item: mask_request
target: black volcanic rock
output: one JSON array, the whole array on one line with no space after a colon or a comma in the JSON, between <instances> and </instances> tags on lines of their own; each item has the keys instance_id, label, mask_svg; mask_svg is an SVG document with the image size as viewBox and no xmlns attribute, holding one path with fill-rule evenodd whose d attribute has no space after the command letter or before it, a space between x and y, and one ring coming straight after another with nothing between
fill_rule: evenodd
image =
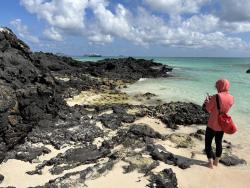
<instances>
[{"instance_id":1,"label":"black volcanic rock","mask_svg":"<svg viewBox=\"0 0 250 188\"><path fill-rule=\"evenodd\" d=\"M149 178L150 184L148 186L148 187L153 188L177 188L178 186L178 184L176 176L172 169L164 169L164 170L160 172L157 174L153 174L153 172L150 176L150 180Z\"/></svg>"},{"instance_id":2,"label":"black volcanic rock","mask_svg":"<svg viewBox=\"0 0 250 188\"><path fill-rule=\"evenodd\" d=\"M83 147L85 148L80 148L72 149L67 151L65 157L64 155L64 160L65 160L70 163L71 162L79 162L85 164L92 163L98 159L105 156L110 153L110 150L109 150L105 148L98 149L91 147Z\"/></svg>"},{"instance_id":3,"label":"black volcanic rock","mask_svg":"<svg viewBox=\"0 0 250 188\"><path fill-rule=\"evenodd\" d=\"M21 53L25 54L29 54L31 52L29 46L21 40L17 38L15 34L12 31L12 30L6 27L2 28L0 28L0 51L4 52L9 51L13 51L11 50L15 49L19 50Z\"/></svg>"},{"instance_id":4,"label":"black volcanic rock","mask_svg":"<svg viewBox=\"0 0 250 188\"><path fill-rule=\"evenodd\" d=\"M51 53L46 53L40 52L32 53L28 45L16 37L16 36L9 28L0 28L0 131L0 162L4 159L6 151L15 148L15 146L24 142L26 138L33 143L41 142L45 144L51 144L58 149L64 144L71 140L75 140L83 142L91 141L103 133L99 130L89 128L92 126L87 119L81 122L81 116L86 116L86 114L79 114L75 108L69 108L62 97L71 97L78 92L92 88L99 89L104 85L113 89L115 85L111 83L106 83L98 78L120 79L126 82L133 82L143 77L156 77L167 76L167 72L172 70L168 66L162 65L149 60L129 58L115 59L108 59L97 62L81 62L68 57L57 56ZM103 116L101 121L108 127L115 129L120 126L120 122L127 122L131 123L135 120L135 116L125 113L124 109L118 107L114 107L115 117L107 117ZM71 132L65 129L72 127L83 126L83 122L85 125L84 129L80 129L77 133L73 131ZM60 130L56 128L57 121L65 121L64 125ZM60 81L59 77L66 77L70 81ZM115 119L115 123L109 123L113 118ZM45 136L50 134L54 136Z\"/></svg>"},{"instance_id":5,"label":"black volcanic rock","mask_svg":"<svg viewBox=\"0 0 250 188\"><path fill-rule=\"evenodd\" d=\"M23 145L19 145L15 146L15 148L9 152L8 152L6 157L9 159L16 159L28 162L33 162L31 161L37 158L37 157L42 155L43 154L47 154L51 152L49 149L43 146L39 147L31 147L30 145L26 144L21 144Z\"/></svg>"},{"instance_id":6,"label":"black volcanic rock","mask_svg":"<svg viewBox=\"0 0 250 188\"><path fill-rule=\"evenodd\" d=\"M157 132L152 128L145 124L135 124L131 125L131 126L129 130L129 132L133 133L133 134L138 136L141 137L159 138L160 138L161 140L162 136L159 132Z\"/></svg>"},{"instance_id":7,"label":"black volcanic rock","mask_svg":"<svg viewBox=\"0 0 250 188\"><path fill-rule=\"evenodd\" d=\"M60 174L65 170L72 169L79 165L95 162L102 158L110 157L111 149L120 144L127 148L146 148L154 160L159 160L169 164L176 165L184 169L195 163L194 161L178 156L166 151L160 151L159 147L153 146L146 146L154 143L154 139L164 139L162 135L146 125L133 124L127 129L122 127L125 123L133 123L139 114L127 114L129 106L123 105L95 106L94 111L90 117L84 106L77 106L71 107L67 106L63 98L66 96L70 97L79 91L91 89L99 89L104 85L110 88L115 88L114 82L105 82L103 78L107 78L111 81L118 80L125 82L134 82L141 78L149 78L166 77L173 68L148 60L131 58L107 59L96 62L80 62L68 57L57 56L53 54L40 52L32 53L27 45L21 41L8 29L0 30L0 153L0 161L13 158L31 162L41 155L50 152L46 147L35 147L31 144L41 143L51 145L58 149L67 144L76 143L80 144L80 148L71 149L37 166L35 170L27 173L32 174L41 174L44 166L52 166L51 174ZM174 127L178 124L204 123L207 117L202 110L200 106L189 103L170 103L157 107L141 107L140 117L148 113L159 118L169 126ZM109 140L104 140L99 148L92 143L96 138L105 136L105 132L95 124L100 120L106 128L117 130L117 134ZM172 181L171 185L177 186L174 176L171 172L165 171L162 179L156 175L153 179L160 186L170 185L164 180L168 179ZM113 113L98 115L106 110L112 109ZM153 94L147 93L144 97L151 97ZM57 78L68 78L67 82Z\"/></svg>"},{"instance_id":8,"label":"black volcanic rock","mask_svg":"<svg viewBox=\"0 0 250 188\"><path fill-rule=\"evenodd\" d=\"M1 184L4 179L4 177L1 173L0 176L0 182Z\"/></svg>"},{"instance_id":9,"label":"black volcanic rock","mask_svg":"<svg viewBox=\"0 0 250 188\"><path fill-rule=\"evenodd\" d=\"M68 149L65 153L61 153L59 154L55 157L48 160L46 160L41 164L36 166L36 170L27 172L30 174L39 174L44 167L49 166L54 166L49 170L54 174L60 174L65 170L73 169L74 168L80 165L94 163L98 161L98 159L105 157L110 154L111 151L108 149L103 147L98 149L95 145L91 145L83 147Z\"/></svg>"},{"instance_id":10,"label":"black volcanic rock","mask_svg":"<svg viewBox=\"0 0 250 188\"><path fill-rule=\"evenodd\" d=\"M33 62L33 63L38 69L48 71L48 70L51 71L62 72L71 74L83 71L87 69L90 63L85 62L83 63L79 61L75 60L70 57L58 56L51 53L36 52L31 54L31 58Z\"/></svg>"},{"instance_id":11,"label":"black volcanic rock","mask_svg":"<svg viewBox=\"0 0 250 188\"><path fill-rule=\"evenodd\" d=\"M9 28L4 28L0 30L0 107L0 162L4 157L4 155L7 150L11 149L16 145L22 143L29 133L35 126L39 126L41 120L51 120L55 121L59 111L67 107L62 97L56 92L56 88L63 87L55 83L56 82L54 77L49 70L36 66L36 62L32 59L34 55L26 44L17 38L15 34Z\"/></svg>"},{"instance_id":12,"label":"black volcanic rock","mask_svg":"<svg viewBox=\"0 0 250 188\"><path fill-rule=\"evenodd\" d=\"M196 160L173 154L173 153L166 151L162 150L162 149L161 145L156 145L151 144L147 145L147 150L151 156L154 160L158 160L170 165L178 166L179 168L184 169L190 168L191 165L204 165L204 161Z\"/></svg>"},{"instance_id":13,"label":"black volcanic rock","mask_svg":"<svg viewBox=\"0 0 250 188\"><path fill-rule=\"evenodd\" d=\"M167 126L167 127L175 129L177 128L177 125L183 125L202 124L206 124L208 120L208 114L204 112L200 106L193 103L179 102L173 102L169 103L166 103L162 105L157 106L153 112L153 116L154 116L161 119Z\"/></svg>"},{"instance_id":14,"label":"black volcanic rock","mask_svg":"<svg viewBox=\"0 0 250 188\"><path fill-rule=\"evenodd\" d=\"M99 117L99 118L101 122L102 122L104 126L113 130L116 130L119 126L120 128L122 120L121 117L116 114L104 114Z\"/></svg>"},{"instance_id":15,"label":"black volcanic rock","mask_svg":"<svg viewBox=\"0 0 250 188\"><path fill-rule=\"evenodd\" d=\"M250 69L249 68L246 72L246 73L250 73Z\"/></svg>"},{"instance_id":16,"label":"black volcanic rock","mask_svg":"<svg viewBox=\"0 0 250 188\"><path fill-rule=\"evenodd\" d=\"M141 78L147 78L166 77L168 76L168 72L172 72L172 68L171 68L166 65L161 65L163 64L153 62L153 60L136 59L131 57L127 58L111 59L106 59L99 61L95 63L92 63L88 70L91 74L97 76L102 77L106 77L115 80L119 79L131 82L131 81L135 81Z\"/></svg>"},{"instance_id":17,"label":"black volcanic rock","mask_svg":"<svg viewBox=\"0 0 250 188\"><path fill-rule=\"evenodd\" d=\"M234 155L225 155L227 156L223 156L220 160L219 162L227 166L233 166L241 164L246 164L246 161L243 159L241 159Z\"/></svg>"}]
</instances>

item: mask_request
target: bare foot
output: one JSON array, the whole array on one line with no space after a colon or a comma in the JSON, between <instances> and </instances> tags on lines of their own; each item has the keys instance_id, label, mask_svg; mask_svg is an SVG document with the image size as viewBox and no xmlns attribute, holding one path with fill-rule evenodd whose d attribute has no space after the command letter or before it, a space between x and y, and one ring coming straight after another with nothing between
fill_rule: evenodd
<instances>
[{"instance_id":1,"label":"bare foot","mask_svg":"<svg viewBox=\"0 0 250 188\"><path fill-rule=\"evenodd\" d=\"M212 161L210 162L208 162L206 166L209 168L213 169L213 165Z\"/></svg>"},{"instance_id":2,"label":"bare foot","mask_svg":"<svg viewBox=\"0 0 250 188\"><path fill-rule=\"evenodd\" d=\"M215 166L218 166L219 161L220 160L216 158L213 162L214 167Z\"/></svg>"}]
</instances>

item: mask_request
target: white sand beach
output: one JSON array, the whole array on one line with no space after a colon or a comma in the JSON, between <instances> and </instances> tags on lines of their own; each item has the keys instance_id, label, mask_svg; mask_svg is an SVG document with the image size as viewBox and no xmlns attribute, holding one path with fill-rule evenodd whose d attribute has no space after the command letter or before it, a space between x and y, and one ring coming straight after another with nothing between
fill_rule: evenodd
<instances>
[{"instance_id":1,"label":"white sand beach","mask_svg":"<svg viewBox=\"0 0 250 188\"><path fill-rule=\"evenodd\" d=\"M183 170L176 166L168 165L160 161L160 165L151 171L158 172L166 168L171 168L176 174L178 181L178 188L198 188L202 187L207 188L213 187L218 188L233 188L237 187L244 188L248 188L250 181L250 167L245 165L233 167L227 167L221 164L213 169L208 168L200 165L192 165L190 168ZM45 160L55 157L58 153L66 151L70 147L66 147L60 150L56 150L52 146L46 145L52 152L42 156L37 161L38 163L32 163L11 159L0 165L0 174L4 174L5 178L0 187L14 186L18 188L25 188L25 187L42 185L52 179L62 176L66 173L85 169L94 164L84 165L80 166L65 172L59 175L52 175L49 171L49 167L44 168L41 175L30 175L26 174L27 171L34 170L36 165ZM125 188L129 187L134 188L144 188L148 183L149 185L148 177L136 171L130 173L124 174L124 169L121 167L126 164L123 160L114 165L113 169L109 171L97 178L89 179L84 183L90 188L117 188L115 187ZM195 147L191 148L176 148L176 144L168 140L164 141L160 140L156 140L156 144L164 146L166 150L175 154L182 156L199 160L206 162L206 156L202 153L203 145L202 141L195 140ZM170 129L166 129L164 124L157 119L148 117L144 117L136 121L136 123L146 123L155 130L167 135L174 132ZM190 133L197 129L196 125L188 127L182 127L175 133Z\"/></svg>"}]
</instances>

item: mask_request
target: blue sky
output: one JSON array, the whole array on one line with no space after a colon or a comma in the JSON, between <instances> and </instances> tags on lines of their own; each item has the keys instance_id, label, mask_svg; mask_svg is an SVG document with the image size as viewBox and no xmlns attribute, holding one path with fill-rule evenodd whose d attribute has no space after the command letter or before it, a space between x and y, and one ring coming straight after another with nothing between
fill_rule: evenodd
<instances>
[{"instance_id":1,"label":"blue sky","mask_svg":"<svg viewBox=\"0 0 250 188\"><path fill-rule=\"evenodd\" d=\"M83 0L12 0L2 2L0 9L1 14L0 21L0 26L6 26L10 28L35 51L61 52L70 55L81 55L89 53L99 53L103 55L162 56L171 57L186 56L232 56L249 57L250 43L250 1L246 0L190 0L188 1L180 0Z\"/></svg>"}]
</instances>

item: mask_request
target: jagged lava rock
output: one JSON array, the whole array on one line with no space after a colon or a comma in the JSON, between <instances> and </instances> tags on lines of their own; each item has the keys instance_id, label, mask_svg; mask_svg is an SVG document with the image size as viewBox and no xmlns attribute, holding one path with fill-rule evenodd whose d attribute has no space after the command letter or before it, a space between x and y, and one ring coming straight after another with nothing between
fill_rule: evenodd
<instances>
[{"instance_id":1,"label":"jagged lava rock","mask_svg":"<svg viewBox=\"0 0 250 188\"><path fill-rule=\"evenodd\" d=\"M129 82L139 80L137 79L143 78L147 78L166 77L170 75L167 73L172 71L172 68L166 65L163 65L159 63L156 63L152 60L137 59L130 57L129 58L111 59L106 59L90 64L90 66L88 70L91 74L96 76L105 77L115 80L119 79L124 80Z\"/></svg>"},{"instance_id":2,"label":"jagged lava rock","mask_svg":"<svg viewBox=\"0 0 250 188\"><path fill-rule=\"evenodd\" d=\"M227 156L223 156L220 160L220 164L221 163L227 166L235 166L241 164L246 164L246 161L243 159L241 159L234 155L225 155Z\"/></svg>"},{"instance_id":3,"label":"jagged lava rock","mask_svg":"<svg viewBox=\"0 0 250 188\"><path fill-rule=\"evenodd\" d=\"M166 123L167 127L175 129L177 128L177 125L183 125L202 124L206 124L208 120L208 114L204 112L200 106L196 104L192 103L180 102L169 102L171 103L166 103L162 105L156 106L154 110L153 115L154 116L161 119L163 121L162 122Z\"/></svg>"},{"instance_id":4,"label":"jagged lava rock","mask_svg":"<svg viewBox=\"0 0 250 188\"><path fill-rule=\"evenodd\" d=\"M66 128L61 130L56 128L56 124L59 120L64 121L68 115L72 113L72 108L68 107L65 102L63 97L64 95L71 96L71 91L73 93L88 89L95 88L99 89L104 84L108 84L93 76L112 79L120 79L126 82L134 82L140 78L145 77L156 77L167 76L167 73L173 68L156 63L151 60L146 60L130 58L114 59L107 59L95 63L91 62L81 62L68 57L57 56L51 53L38 52L34 53L30 50L29 46L22 41L8 28L0 28L0 131L0 162L4 159L6 151L12 149L17 145L23 143L29 133L28 140L35 143L40 142L47 144L51 144L58 148L69 139L85 142L83 139L92 140L95 136L88 138L85 135L80 141L80 135L68 132L65 135ZM122 112L118 114L119 121L126 122L133 122L136 117ZM66 82L58 80L57 77L66 77L70 80ZM53 133L53 139L41 134ZM82 131L81 134L84 135L89 131ZM73 118L72 123L76 121L77 116ZM91 135L101 135L95 133L91 133ZM74 114L76 114L76 110L73 110ZM109 87L113 86L109 83ZM67 122L66 126L70 126ZM71 124L72 127L76 124ZM91 77L86 75L92 75Z\"/></svg>"},{"instance_id":5,"label":"jagged lava rock","mask_svg":"<svg viewBox=\"0 0 250 188\"><path fill-rule=\"evenodd\" d=\"M172 169L164 169L164 170L160 172L157 174L151 174L149 179L150 183L148 186L151 188L177 188L178 186L177 179L175 174Z\"/></svg>"},{"instance_id":6,"label":"jagged lava rock","mask_svg":"<svg viewBox=\"0 0 250 188\"><path fill-rule=\"evenodd\" d=\"M130 126L129 132L130 132L138 136L143 137L157 138L161 139L162 137L162 135L158 132L154 130L154 129L150 127L146 124L134 124Z\"/></svg>"}]
</instances>

